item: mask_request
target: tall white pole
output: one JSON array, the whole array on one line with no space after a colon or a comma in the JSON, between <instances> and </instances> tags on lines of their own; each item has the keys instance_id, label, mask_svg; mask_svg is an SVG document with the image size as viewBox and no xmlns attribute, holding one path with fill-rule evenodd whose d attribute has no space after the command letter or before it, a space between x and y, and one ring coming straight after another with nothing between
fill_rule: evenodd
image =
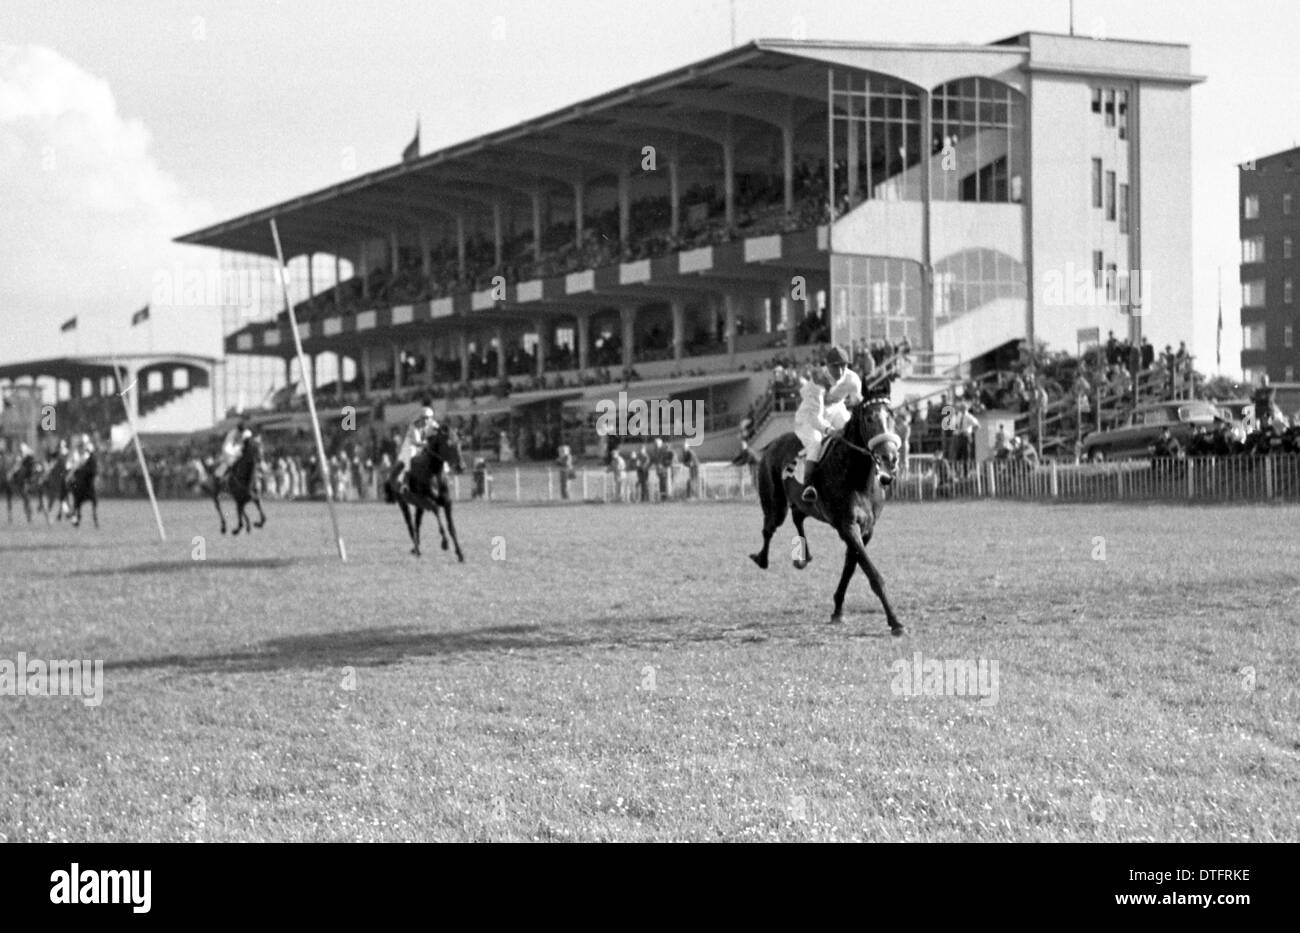
<instances>
[{"instance_id":1,"label":"tall white pole","mask_svg":"<svg viewBox=\"0 0 1300 933\"><path fill-rule=\"evenodd\" d=\"M112 352L114 379L128 419L134 446L138 456L147 493L151 503L161 541L166 542L165 530L161 519L160 512L140 442L129 393L135 386L135 382L123 389L115 352Z\"/></svg>"},{"instance_id":2,"label":"tall white pole","mask_svg":"<svg viewBox=\"0 0 1300 933\"><path fill-rule=\"evenodd\" d=\"M334 506L328 462L326 457L314 399L314 389L311 379L304 379L310 416L318 452L319 462L324 483L326 500L339 555L342 561L347 561L345 545L340 533ZM301 373L307 373L302 344L294 309L289 295L287 269L275 218L271 218L270 225L276 251L284 303L289 317Z\"/></svg>"}]
</instances>

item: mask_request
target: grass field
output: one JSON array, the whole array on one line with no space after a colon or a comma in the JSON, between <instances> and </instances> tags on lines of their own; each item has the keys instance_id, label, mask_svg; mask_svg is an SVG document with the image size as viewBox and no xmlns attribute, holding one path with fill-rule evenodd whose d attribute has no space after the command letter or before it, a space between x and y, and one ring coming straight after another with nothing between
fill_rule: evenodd
<instances>
[{"instance_id":1,"label":"grass field","mask_svg":"<svg viewBox=\"0 0 1300 933\"><path fill-rule=\"evenodd\" d=\"M209 504L163 503L170 543L158 544L146 502L111 502L101 508L101 530L0 524L0 658L104 659L104 702L93 709L74 697L0 696L0 837L17 840L1300 840L1299 507L1083 506L971 503L888 506L871 549L909 636L893 639L861 573L850 587L844 626L826 623L843 553L824 525L809 531L813 563L801 573L790 567L791 525L773 541L774 568L762 573L745 556L759 544L760 510L752 503L531 507L475 503L457 511L466 564L450 560L426 525L426 556L411 558L395 508L355 504L340 511L350 562L337 561L323 504L269 504L267 528L236 540L219 536ZM996 703L969 696L897 696L894 662L912 660L997 661Z\"/></svg>"}]
</instances>

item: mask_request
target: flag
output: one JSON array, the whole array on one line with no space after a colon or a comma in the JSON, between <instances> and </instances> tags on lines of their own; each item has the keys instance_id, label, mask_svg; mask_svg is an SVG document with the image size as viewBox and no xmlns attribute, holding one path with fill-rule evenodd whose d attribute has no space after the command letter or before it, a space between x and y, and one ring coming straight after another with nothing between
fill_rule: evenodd
<instances>
[{"instance_id":1,"label":"flag","mask_svg":"<svg viewBox=\"0 0 1300 933\"><path fill-rule=\"evenodd\" d=\"M1218 317L1216 339L1216 371L1221 369L1221 349L1223 330L1222 289L1221 278L1221 267L1219 267L1218 294Z\"/></svg>"},{"instance_id":2,"label":"flag","mask_svg":"<svg viewBox=\"0 0 1300 933\"><path fill-rule=\"evenodd\" d=\"M419 120L417 117L417 124L414 137L402 153L402 161L406 162L418 159L420 155L420 127Z\"/></svg>"},{"instance_id":3,"label":"flag","mask_svg":"<svg viewBox=\"0 0 1300 933\"><path fill-rule=\"evenodd\" d=\"M73 330L77 327L77 317L75 316L62 323L60 327L60 332L67 332Z\"/></svg>"},{"instance_id":4,"label":"flag","mask_svg":"<svg viewBox=\"0 0 1300 933\"><path fill-rule=\"evenodd\" d=\"M131 320L131 326L136 326L141 323L148 320L150 316L150 308L148 304L141 309L133 314Z\"/></svg>"}]
</instances>

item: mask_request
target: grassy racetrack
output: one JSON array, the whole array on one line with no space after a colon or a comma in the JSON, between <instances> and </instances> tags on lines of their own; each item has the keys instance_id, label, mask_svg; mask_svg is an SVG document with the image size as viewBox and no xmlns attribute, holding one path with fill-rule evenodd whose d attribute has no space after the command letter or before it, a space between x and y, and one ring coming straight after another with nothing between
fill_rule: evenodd
<instances>
[{"instance_id":1,"label":"grassy racetrack","mask_svg":"<svg viewBox=\"0 0 1300 933\"><path fill-rule=\"evenodd\" d=\"M850 586L844 626L826 624L843 554L827 527L809 525L813 564L801 573L790 567L791 524L773 540L773 568L762 573L745 556L759 544L760 509L753 503L530 507L475 503L457 510L465 565L437 549L437 528L426 522L424 558L411 558L396 508L369 504L339 508L350 563L337 561L323 504L268 503L269 524L249 537L221 538L208 503L163 502L169 544L158 544L146 501L110 501L101 506L101 530L0 524L0 658L104 659L105 702L90 709L74 698L0 697L0 833L9 840L1300 840L1300 609L1300 507L1068 506L996 503L888 505L872 549L909 636L893 639L861 573ZM967 696L894 696L892 662L924 658L997 660L1000 693L992 706ZM193 560L194 535L206 535L206 560Z\"/></svg>"}]
</instances>

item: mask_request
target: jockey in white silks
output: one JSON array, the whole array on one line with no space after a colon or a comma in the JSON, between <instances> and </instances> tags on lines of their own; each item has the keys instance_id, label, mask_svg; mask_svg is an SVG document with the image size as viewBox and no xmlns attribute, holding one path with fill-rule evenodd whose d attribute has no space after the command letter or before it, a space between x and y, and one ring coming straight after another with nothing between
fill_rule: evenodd
<instances>
[{"instance_id":1,"label":"jockey in white silks","mask_svg":"<svg viewBox=\"0 0 1300 933\"><path fill-rule=\"evenodd\" d=\"M397 478L398 491L405 491L407 477L412 460L424 445L426 441L439 427L431 408L425 407L412 421L407 430L397 456L400 471Z\"/></svg>"},{"instance_id":2,"label":"jockey in white silks","mask_svg":"<svg viewBox=\"0 0 1300 933\"><path fill-rule=\"evenodd\" d=\"M245 420L241 420L237 425L228 432L222 444L221 456L215 469L214 474L217 479L221 479L242 456L245 441L253 436Z\"/></svg>"},{"instance_id":3,"label":"jockey in white silks","mask_svg":"<svg viewBox=\"0 0 1300 933\"><path fill-rule=\"evenodd\" d=\"M66 462L66 467L69 475L73 474L78 468L88 460L94 449L89 435L83 434L75 435Z\"/></svg>"}]
</instances>

